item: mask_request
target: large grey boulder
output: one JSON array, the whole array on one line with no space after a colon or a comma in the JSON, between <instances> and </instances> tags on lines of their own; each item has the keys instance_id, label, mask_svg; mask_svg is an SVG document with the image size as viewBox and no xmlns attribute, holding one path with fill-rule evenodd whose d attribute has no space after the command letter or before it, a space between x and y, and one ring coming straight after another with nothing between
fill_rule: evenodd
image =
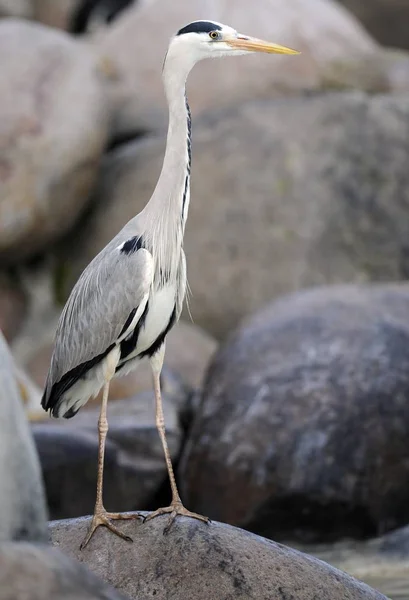
<instances>
[{"instance_id":1,"label":"large grey boulder","mask_svg":"<svg viewBox=\"0 0 409 600\"><path fill-rule=\"evenodd\" d=\"M409 587L408 559L409 555L409 527L405 526L377 538L361 541L345 539L334 544L302 545L302 551L307 552L365 582L380 591L388 597L396 600L406 598Z\"/></svg>"},{"instance_id":2,"label":"large grey boulder","mask_svg":"<svg viewBox=\"0 0 409 600\"><path fill-rule=\"evenodd\" d=\"M25 543L6 543L0 545L0 600L127 600L124 596L106 584L101 581L76 561L70 559L56 549L43 545L37 545Z\"/></svg>"},{"instance_id":3,"label":"large grey boulder","mask_svg":"<svg viewBox=\"0 0 409 600\"><path fill-rule=\"evenodd\" d=\"M244 317L281 295L307 286L348 281L406 280L409 271L407 206L409 202L409 105L406 96L373 96L360 93L334 93L274 101L246 103L193 121L192 195L185 239L189 281L192 292L190 307L194 321L220 339ZM119 229L144 206L153 191L163 158L164 142L162 138L144 140L110 153L104 160L93 212L78 237L76 247L67 249L67 260L71 262L72 273L71 286L83 268Z\"/></svg>"},{"instance_id":4,"label":"large grey boulder","mask_svg":"<svg viewBox=\"0 0 409 600\"><path fill-rule=\"evenodd\" d=\"M98 530L85 550L80 551L79 546L90 522L90 518L50 523L52 542L68 555L83 562L95 573L135 600L146 600L151 597L157 600L241 599L252 600L328 600L385 600L384 596L345 574L313 558L244 531L215 522L208 525L187 518L178 518L167 536L162 534L167 517L161 517L144 524L134 521L122 522L119 528L133 538L133 544L127 543L102 528Z\"/></svg>"},{"instance_id":5,"label":"large grey boulder","mask_svg":"<svg viewBox=\"0 0 409 600\"><path fill-rule=\"evenodd\" d=\"M102 71L98 67L98 60L90 49L72 39L66 34L37 24L11 19L0 20L0 55L8 57L0 72L0 111L2 115L2 128L0 134L0 257L3 262L14 263L41 250L68 230L85 206L96 177L100 158L106 142L109 123L109 112L105 99Z\"/></svg>"},{"instance_id":6,"label":"large grey boulder","mask_svg":"<svg viewBox=\"0 0 409 600\"><path fill-rule=\"evenodd\" d=\"M399 48L405 48L409 49L409 45L406 25L409 18L409 7L406 0L366 0L364 3L360 0L340 0L363 24L374 37L382 44Z\"/></svg>"},{"instance_id":7,"label":"large grey boulder","mask_svg":"<svg viewBox=\"0 0 409 600\"><path fill-rule=\"evenodd\" d=\"M89 0L30 0L33 2L34 16L35 20L54 28L59 28L65 30L69 29L72 17L77 8L85 2L89 3Z\"/></svg>"},{"instance_id":8,"label":"large grey boulder","mask_svg":"<svg viewBox=\"0 0 409 600\"><path fill-rule=\"evenodd\" d=\"M27 295L20 285L10 277L0 272L0 329L8 342L15 337L20 330L27 311Z\"/></svg>"},{"instance_id":9,"label":"large grey boulder","mask_svg":"<svg viewBox=\"0 0 409 600\"><path fill-rule=\"evenodd\" d=\"M29 18L33 17L33 0L0 0L0 18L6 17Z\"/></svg>"},{"instance_id":10,"label":"large grey boulder","mask_svg":"<svg viewBox=\"0 0 409 600\"><path fill-rule=\"evenodd\" d=\"M409 285L337 286L302 292L279 300L250 319L234 332L213 359L179 470L183 496L192 510L275 538L288 539L332 540L349 536L366 537L407 523L409 519L409 310Z\"/></svg>"},{"instance_id":11,"label":"large grey boulder","mask_svg":"<svg viewBox=\"0 0 409 600\"><path fill-rule=\"evenodd\" d=\"M0 542L11 540L44 541L47 539L46 526L46 509L39 462L24 412L22 400L16 376L15 366L3 336L0 331Z\"/></svg>"}]
</instances>

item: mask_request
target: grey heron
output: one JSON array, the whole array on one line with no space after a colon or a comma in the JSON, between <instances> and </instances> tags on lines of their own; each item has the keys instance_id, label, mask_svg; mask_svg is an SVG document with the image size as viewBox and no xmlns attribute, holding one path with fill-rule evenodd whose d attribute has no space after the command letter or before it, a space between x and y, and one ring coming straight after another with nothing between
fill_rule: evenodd
<instances>
[{"instance_id":1,"label":"grey heron","mask_svg":"<svg viewBox=\"0 0 409 600\"><path fill-rule=\"evenodd\" d=\"M240 34L232 28L213 21L195 21L180 29L170 42L163 68L163 81L169 108L169 120L166 149L162 169L152 197L141 212L129 221L85 269L70 294L59 321L51 363L41 405L55 417L72 418L88 400L103 388L103 396L98 424L99 444L96 504L91 525L82 546L86 545L98 526L103 525L119 536L128 539L111 521L139 516L106 512L102 497L104 453L108 424L106 415L110 381L114 376L128 373L143 358L149 359L152 369L156 411L156 424L163 447L172 493L171 505L149 514L147 520L166 513L170 515L166 530L178 514L206 521L207 517L190 512L183 506L177 487L166 439L160 387L160 375L164 358L166 335L180 317L186 289L186 262L183 247L183 239L190 197L191 149L191 118L185 90L186 78L197 61L210 57L230 56L255 52L298 55L298 51Z\"/></svg>"}]
</instances>

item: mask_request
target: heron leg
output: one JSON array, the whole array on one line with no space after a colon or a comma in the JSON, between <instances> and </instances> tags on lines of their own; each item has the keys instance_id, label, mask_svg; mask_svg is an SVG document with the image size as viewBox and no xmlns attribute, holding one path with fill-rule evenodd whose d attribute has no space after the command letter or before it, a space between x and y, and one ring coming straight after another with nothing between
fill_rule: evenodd
<instances>
[{"instance_id":1,"label":"heron leg","mask_svg":"<svg viewBox=\"0 0 409 600\"><path fill-rule=\"evenodd\" d=\"M111 523L111 520L123 520L139 518L144 518L136 513L131 514L113 513L107 512L103 504L103 479L105 446L105 442L108 430L108 423L106 415L110 381L112 377L113 373L111 373L111 377L106 382L103 389L103 395L98 425L99 440L98 459L97 487L96 500L92 521L86 536L80 547L81 550L85 548L96 530L100 526L104 526L117 535L127 541L133 542L131 538L123 533Z\"/></svg>"},{"instance_id":2,"label":"heron leg","mask_svg":"<svg viewBox=\"0 0 409 600\"><path fill-rule=\"evenodd\" d=\"M155 397L155 406L156 424L164 452L166 464L172 492L172 500L170 506L158 509L147 516L144 521L148 521L160 515L166 514L170 514L164 533L168 532L177 515L181 515L197 519L205 522L209 522L209 518L187 510L183 505L178 491L166 437L160 382L160 375L163 363L165 348L164 343L160 350L151 358L151 364L153 375L153 382Z\"/></svg>"}]
</instances>

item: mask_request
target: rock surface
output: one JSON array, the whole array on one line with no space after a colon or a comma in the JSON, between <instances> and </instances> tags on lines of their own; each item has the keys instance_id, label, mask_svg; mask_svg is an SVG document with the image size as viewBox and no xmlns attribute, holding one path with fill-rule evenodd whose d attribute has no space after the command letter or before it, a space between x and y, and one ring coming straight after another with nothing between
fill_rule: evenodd
<instances>
[{"instance_id":1,"label":"rock surface","mask_svg":"<svg viewBox=\"0 0 409 600\"><path fill-rule=\"evenodd\" d=\"M108 109L106 103L102 76L93 52L63 33L32 23L9 19L0 22L0 54L10 57L0 74L0 109L4 123L0 135L0 260L14 263L44 248L68 229L85 206L96 177L98 165L108 134Z\"/></svg>"},{"instance_id":2,"label":"rock surface","mask_svg":"<svg viewBox=\"0 0 409 600\"><path fill-rule=\"evenodd\" d=\"M360 0L341 0L341 3L345 5L363 24L370 33L382 44L398 48L405 48L409 49L409 44L406 25L409 18L409 6L406 0L367 0L365 3Z\"/></svg>"},{"instance_id":3,"label":"rock surface","mask_svg":"<svg viewBox=\"0 0 409 600\"><path fill-rule=\"evenodd\" d=\"M128 544L106 530L99 530L84 551L80 552L78 548L86 532L89 518L73 521L51 522L50 529L53 544L70 556L84 562L90 569L133 599L195 600L204 598L260 600L289 600L293 598L300 600L336 600L385 599L381 594L344 574L313 558L249 533L218 523L204 524L200 522L178 517L168 535L162 535L166 517L160 517L148 523L124 522L119 527L134 539L134 544Z\"/></svg>"},{"instance_id":4,"label":"rock surface","mask_svg":"<svg viewBox=\"0 0 409 600\"><path fill-rule=\"evenodd\" d=\"M122 600L126 600L124 596L97 578L82 565L65 556L56 549L47 546L24 543L8 543L0 545L0 600Z\"/></svg>"},{"instance_id":5,"label":"rock surface","mask_svg":"<svg viewBox=\"0 0 409 600\"><path fill-rule=\"evenodd\" d=\"M14 366L14 373L20 395L28 420L36 420L39 418L43 418L44 412L41 405L42 390L36 385L22 368L15 363Z\"/></svg>"},{"instance_id":6,"label":"rock surface","mask_svg":"<svg viewBox=\"0 0 409 600\"><path fill-rule=\"evenodd\" d=\"M374 281L407 279L409 271L409 223L407 217L409 198L409 106L405 96L374 96L358 93L342 93L264 102L251 102L193 121L192 197L185 237L189 281L192 292L190 307L194 322L220 339L246 316L282 294L310 286L348 281ZM82 269L121 227L144 206L153 191L163 158L164 139L148 139L111 152L104 160L92 217L85 223L74 250L69 248L73 284Z\"/></svg>"},{"instance_id":7,"label":"rock surface","mask_svg":"<svg viewBox=\"0 0 409 600\"><path fill-rule=\"evenodd\" d=\"M108 27L112 26L113 21L115 21L123 11L127 9L136 1L140 2L143 0L80 0L77 4L76 9L73 11L69 20L69 30L75 34L94 33L103 31Z\"/></svg>"},{"instance_id":8,"label":"rock surface","mask_svg":"<svg viewBox=\"0 0 409 600\"><path fill-rule=\"evenodd\" d=\"M5 17L27 18L31 18L33 15L33 8L31 0L0 0L0 18Z\"/></svg>"},{"instance_id":9,"label":"rock surface","mask_svg":"<svg viewBox=\"0 0 409 600\"><path fill-rule=\"evenodd\" d=\"M78 5L89 0L32 0L34 7L34 18L38 21L48 26L65 30L69 29L71 19L74 12Z\"/></svg>"},{"instance_id":10,"label":"rock surface","mask_svg":"<svg viewBox=\"0 0 409 600\"><path fill-rule=\"evenodd\" d=\"M302 292L276 302L241 326L215 356L205 384L202 399L182 459L179 474L186 503L194 510L270 537L328 540L351 536L369 536L409 522L409 451L407 443L409 432L409 285L337 286Z\"/></svg>"},{"instance_id":11,"label":"rock surface","mask_svg":"<svg viewBox=\"0 0 409 600\"><path fill-rule=\"evenodd\" d=\"M383 593L389 598L400 599L406 598L409 585L408 560L409 554L409 528L407 526L368 541L360 541L344 540L334 544L303 546L299 549L320 559L365 582Z\"/></svg>"},{"instance_id":12,"label":"rock surface","mask_svg":"<svg viewBox=\"0 0 409 600\"><path fill-rule=\"evenodd\" d=\"M24 292L18 284L4 275L0 274L0 329L8 342L14 338L20 329L25 316L27 307L26 296Z\"/></svg>"},{"instance_id":13,"label":"rock surface","mask_svg":"<svg viewBox=\"0 0 409 600\"><path fill-rule=\"evenodd\" d=\"M46 509L39 463L35 448L25 416L21 397L15 376L15 368L5 340L0 332L0 488L0 542L11 540L46 541Z\"/></svg>"},{"instance_id":14,"label":"rock surface","mask_svg":"<svg viewBox=\"0 0 409 600\"><path fill-rule=\"evenodd\" d=\"M189 77L188 90L194 112L212 107L229 106L247 98L266 97L285 92L321 88L336 67L338 83L342 85L340 65L344 67L376 52L377 46L356 20L337 4L326 0L316 0L312 11L309 0L259 0L249 12L247 0L226 0L216 3L212 0L179 0L176 4L164 0L139 4L109 29L106 35L97 37L96 44L102 55L110 59L118 72L113 88L113 98L118 110L118 120L116 127L119 133L131 132L147 126L155 126L164 122L167 113L160 74L169 39L184 25L194 20L211 16L214 20L231 25L241 32L283 44L303 51L300 57L268 57L260 55L213 61L203 61ZM156 44L149 43L154 32ZM143 54L144 60L137 60Z\"/></svg>"},{"instance_id":15,"label":"rock surface","mask_svg":"<svg viewBox=\"0 0 409 600\"><path fill-rule=\"evenodd\" d=\"M107 509L123 511L150 508L163 487L167 499L169 488L163 451L155 424L153 392L140 394L131 399L108 403L108 415L109 429L106 446L104 485L104 502ZM89 410L81 410L74 419L67 421L63 420L32 424L32 430L40 458L51 518L68 518L92 513L95 504L98 438L97 426L99 407ZM172 459L176 465L182 446L182 430L179 416L186 402L186 390L176 385L167 385L168 377L163 388L163 399L167 437Z\"/></svg>"}]
</instances>

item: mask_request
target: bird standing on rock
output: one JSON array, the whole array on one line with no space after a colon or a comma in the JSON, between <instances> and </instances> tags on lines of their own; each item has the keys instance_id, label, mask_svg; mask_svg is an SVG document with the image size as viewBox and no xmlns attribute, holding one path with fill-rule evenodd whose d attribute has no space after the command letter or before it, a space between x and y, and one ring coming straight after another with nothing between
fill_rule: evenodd
<instances>
[{"instance_id":1,"label":"bird standing on rock","mask_svg":"<svg viewBox=\"0 0 409 600\"><path fill-rule=\"evenodd\" d=\"M41 406L55 417L71 418L93 396L103 388L103 397L98 425L99 443L97 491L93 520L82 547L87 544L98 526L103 525L119 536L128 539L111 521L139 516L106 512L102 499L104 451L108 425L106 414L110 381L114 376L128 373L144 358L149 358L152 370L156 407L156 424L162 443L172 491L172 505L152 512L146 520L169 512L168 529L178 514L206 521L206 517L188 511L183 505L178 492L166 439L160 387L160 375L164 359L166 335L180 317L186 290L186 262L183 247L183 238L190 198L191 150L191 118L185 90L186 78L193 67L200 59L260 52L282 54L299 54L294 50L240 34L232 28L213 21L195 21L179 30L170 43L163 69L163 80L169 108L169 123L165 156L161 173L151 199L142 211L130 221L93 260L84 271L73 289L62 313L56 334L54 349Z\"/></svg>"}]
</instances>

